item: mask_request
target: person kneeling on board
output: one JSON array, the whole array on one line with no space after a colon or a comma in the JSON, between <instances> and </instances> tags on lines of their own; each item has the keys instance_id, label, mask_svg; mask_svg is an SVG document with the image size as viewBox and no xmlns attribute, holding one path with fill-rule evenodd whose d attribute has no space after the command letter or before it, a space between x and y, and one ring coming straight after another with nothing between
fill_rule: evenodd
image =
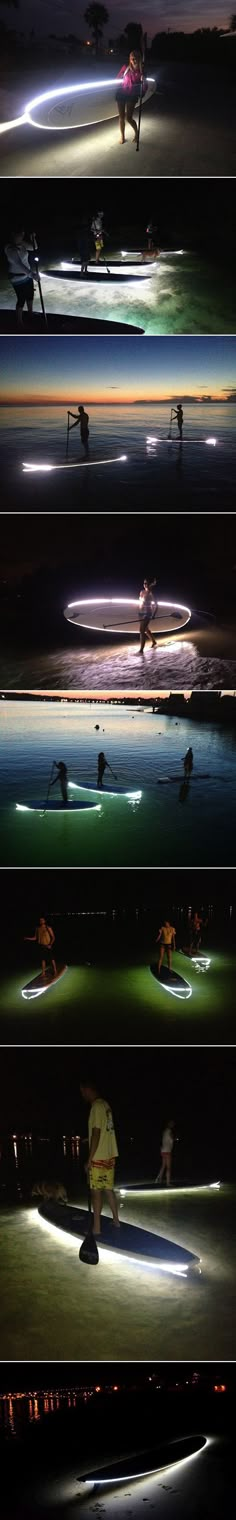
<instances>
[{"instance_id":1,"label":"person kneeling on board","mask_svg":"<svg viewBox=\"0 0 236 1520\"><path fill-rule=\"evenodd\" d=\"M39 924L36 928L34 936L25 936L24 938L29 942L36 942L41 947L42 959L42 976L46 977L46 961L52 967L53 975L57 976L57 968L53 953L53 947L55 943L55 936L52 927L48 925L46 919L40 916Z\"/></svg>"},{"instance_id":2,"label":"person kneeling on board","mask_svg":"<svg viewBox=\"0 0 236 1520\"><path fill-rule=\"evenodd\" d=\"M159 931L156 941L157 944L160 940L160 949L158 965L158 974L159 976L165 954L167 961L169 970L172 971L172 950L176 948L176 929L166 920L165 920Z\"/></svg>"},{"instance_id":3,"label":"person kneeling on board","mask_svg":"<svg viewBox=\"0 0 236 1520\"><path fill-rule=\"evenodd\" d=\"M97 1239L101 1232L101 1215L103 1199L105 1193L112 1212L114 1226L119 1229L120 1223L118 1213L117 1201L114 1189L115 1167L118 1150L111 1107L105 1100L100 1097L96 1088L92 1083L81 1082L80 1091L83 1098L90 1106L88 1125L89 1154L85 1169L92 1196L93 1214L93 1232Z\"/></svg>"}]
</instances>

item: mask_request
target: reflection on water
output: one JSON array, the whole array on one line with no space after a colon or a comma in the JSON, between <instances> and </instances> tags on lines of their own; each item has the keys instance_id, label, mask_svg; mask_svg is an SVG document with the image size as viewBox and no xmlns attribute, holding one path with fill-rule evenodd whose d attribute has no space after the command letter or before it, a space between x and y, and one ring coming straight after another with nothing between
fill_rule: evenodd
<instances>
[{"instance_id":1,"label":"reflection on water","mask_svg":"<svg viewBox=\"0 0 236 1520\"><path fill-rule=\"evenodd\" d=\"M159 640L155 652L147 645L143 659L137 657L138 642L134 645L105 646L81 648L81 640L78 635L78 649L59 648L49 652L29 652L18 647L15 656L2 648L0 673L2 689L15 690L95 690L156 690L157 684L159 689L232 689L236 687L236 659L231 658L235 643L234 635L224 638L222 633L206 632L187 639ZM220 646L222 653L217 652Z\"/></svg>"},{"instance_id":2,"label":"reflection on water","mask_svg":"<svg viewBox=\"0 0 236 1520\"><path fill-rule=\"evenodd\" d=\"M54 1414L59 1410L76 1409L81 1400L86 1403L98 1390L86 1386L79 1388L56 1388L52 1390L29 1391L9 1393L0 1393L0 1434L3 1430L5 1436L19 1436L23 1434L26 1426L43 1420L45 1415ZM32 1366L32 1386L34 1381L34 1371Z\"/></svg>"}]
</instances>

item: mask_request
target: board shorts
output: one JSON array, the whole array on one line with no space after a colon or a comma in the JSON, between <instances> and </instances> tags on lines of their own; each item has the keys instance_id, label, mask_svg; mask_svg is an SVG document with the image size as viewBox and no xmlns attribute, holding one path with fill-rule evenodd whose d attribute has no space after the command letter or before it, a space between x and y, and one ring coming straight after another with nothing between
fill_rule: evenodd
<instances>
[{"instance_id":1,"label":"board shorts","mask_svg":"<svg viewBox=\"0 0 236 1520\"><path fill-rule=\"evenodd\" d=\"M12 278L12 283L15 293L17 297L18 305L23 308L25 301L33 301L34 293L34 286L32 277L30 276L24 280L19 280Z\"/></svg>"},{"instance_id":2,"label":"board shorts","mask_svg":"<svg viewBox=\"0 0 236 1520\"><path fill-rule=\"evenodd\" d=\"M41 959L47 963L51 964L54 957L54 947L45 945L39 944L37 949L40 951Z\"/></svg>"},{"instance_id":3,"label":"board shorts","mask_svg":"<svg viewBox=\"0 0 236 1520\"><path fill-rule=\"evenodd\" d=\"M89 1181L91 1190L96 1190L103 1191L113 1189L115 1176L115 1161L113 1158L110 1160L93 1162L89 1170Z\"/></svg>"},{"instance_id":4,"label":"board shorts","mask_svg":"<svg viewBox=\"0 0 236 1520\"><path fill-rule=\"evenodd\" d=\"M172 1155L172 1151L168 1152L161 1150L162 1161L166 1164L168 1163L166 1162L170 1162Z\"/></svg>"},{"instance_id":5,"label":"board shorts","mask_svg":"<svg viewBox=\"0 0 236 1520\"><path fill-rule=\"evenodd\" d=\"M162 948L166 950L171 950L172 948L172 941L167 942L161 939L160 944L160 948Z\"/></svg>"}]
</instances>

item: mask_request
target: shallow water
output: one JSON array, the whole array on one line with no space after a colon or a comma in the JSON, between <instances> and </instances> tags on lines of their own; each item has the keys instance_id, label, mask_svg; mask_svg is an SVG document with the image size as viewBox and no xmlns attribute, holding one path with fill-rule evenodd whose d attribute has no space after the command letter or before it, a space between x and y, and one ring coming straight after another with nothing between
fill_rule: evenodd
<instances>
[{"instance_id":1,"label":"shallow water","mask_svg":"<svg viewBox=\"0 0 236 1520\"><path fill-rule=\"evenodd\" d=\"M235 865L236 835L235 733L214 723L182 719L102 704L73 706L65 703L6 701L1 704L1 863L12 865L146 865ZM15 803L27 804L36 796L45 803L53 758L63 758L69 767L69 777L76 785L86 780L96 784L97 754L103 747L120 786L142 791L141 800L133 802L122 796L113 798L99 795L100 811L81 814L56 813L43 815L16 811ZM177 784L163 787L157 785L157 775L183 773L182 758L190 744L193 748L195 772L210 772L210 779L202 782L192 781L187 788ZM83 801L85 794L82 788L77 795Z\"/></svg>"},{"instance_id":2,"label":"shallow water","mask_svg":"<svg viewBox=\"0 0 236 1520\"><path fill-rule=\"evenodd\" d=\"M226 268L222 279L222 269L186 251L180 258L173 252L161 255L154 273L147 279L125 284L116 283L112 278L112 259L111 264L111 281L98 285L88 279L77 284L73 280L56 278L49 273L42 277L43 294L47 312L86 317L86 311L93 318L119 321L141 327L146 334L230 334L235 332L236 324L235 301L235 289L231 272ZM1 309L14 309L15 303L14 293L8 281L2 278L0 286ZM37 286L33 305L35 312L41 311ZM52 267L60 269L60 265L54 258ZM121 256L118 248L115 253L116 259Z\"/></svg>"},{"instance_id":3,"label":"shallow water","mask_svg":"<svg viewBox=\"0 0 236 1520\"><path fill-rule=\"evenodd\" d=\"M212 631L159 641L155 652L148 644L142 659L137 656L138 645L107 642L105 646L81 648L81 635L78 634L78 648L59 648L49 651L30 651L21 647L16 639L17 654L1 649L0 676L2 689L17 690L104 690L137 691L164 689L236 689L236 659L232 659L232 652L236 647L236 639L233 634L223 635L221 630ZM217 652L220 644L222 652Z\"/></svg>"},{"instance_id":4,"label":"shallow water","mask_svg":"<svg viewBox=\"0 0 236 1520\"><path fill-rule=\"evenodd\" d=\"M67 435L67 412L65 407L2 407L0 413L1 457L4 480L4 509L24 510L65 511L69 506L73 509L100 510L161 510L167 503L185 510L235 507L236 454L235 409L234 404L185 403L184 412L185 421L182 447L174 433L175 442L168 442L170 415L169 404L141 404L131 406L89 407L90 425L89 463L84 464L84 453L77 428L70 433L68 457L66 453ZM23 463L82 464L82 469L61 469L52 474L27 476L22 470ZM209 436L218 439L215 447L205 443Z\"/></svg>"}]
</instances>

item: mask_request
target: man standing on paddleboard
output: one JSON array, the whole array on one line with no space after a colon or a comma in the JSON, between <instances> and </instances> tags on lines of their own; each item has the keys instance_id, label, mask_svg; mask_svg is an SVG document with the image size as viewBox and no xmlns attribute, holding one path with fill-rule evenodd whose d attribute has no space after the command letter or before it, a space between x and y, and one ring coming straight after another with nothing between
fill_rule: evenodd
<instances>
[{"instance_id":1,"label":"man standing on paddleboard","mask_svg":"<svg viewBox=\"0 0 236 1520\"><path fill-rule=\"evenodd\" d=\"M183 759L185 776L190 778L193 768L193 752L192 747L189 747Z\"/></svg>"},{"instance_id":2,"label":"man standing on paddleboard","mask_svg":"<svg viewBox=\"0 0 236 1520\"><path fill-rule=\"evenodd\" d=\"M62 799L63 803L68 803L68 771L66 766L64 762L58 762L54 761L54 765L57 770L57 774L54 780L50 782L50 789L59 781L61 792Z\"/></svg>"},{"instance_id":3,"label":"man standing on paddleboard","mask_svg":"<svg viewBox=\"0 0 236 1520\"><path fill-rule=\"evenodd\" d=\"M176 948L176 929L166 920L165 920L159 931L156 941L156 943L160 942L160 948L158 966L158 974L159 976L165 954L167 961L168 967L171 972L172 968L172 950Z\"/></svg>"},{"instance_id":4,"label":"man standing on paddleboard","mask_svg":"<svg viewBox=\"0 0 236 1520\"><path fill-rule=\"evenodd\" d=\"M80 1086L81 1095L90 1108L88 1124L89 1154L85 1168L92 1196L93 1218L93 1232L96 1238L101 1234L101 1215L103 1199L105 1193L109 1203L113 1218L114 1227L118 1229L120 1224L116 1196L114 1190L115 1166L118 1150L111 1107L106 1101L99 1096L97 1088L90 1083L82 1082Z\"/></svg>"},{"instance_id":5,"label":"man standing on paddleboard","mask_svg":"<svg viewBox=\"0 0 236 1520\"><path fill-rule=\"evenodd\" d=\"M42 976L46 978L46 961L52 967L53 975L57 976L57 967L54 957L52 953L55 942L55 935L52 927L48 925L46 919L40 916L39 924L36 928L34 936L25 936L24 938L29 942L35 942L41 947L42 963Z\"/></svg>"}]
</instances>

